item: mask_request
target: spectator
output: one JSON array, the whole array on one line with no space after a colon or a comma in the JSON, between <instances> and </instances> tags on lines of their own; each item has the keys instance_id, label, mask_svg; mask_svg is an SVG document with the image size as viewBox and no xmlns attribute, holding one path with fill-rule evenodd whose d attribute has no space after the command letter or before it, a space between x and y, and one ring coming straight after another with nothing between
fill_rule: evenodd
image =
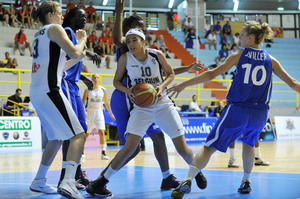
<instances>
[{"instance_id":1,"label":"spectator","mask_svg":"<svg viewBox=\"0 0 300 199\"><path fill-rule=\"evenodd\" d=\"M108 54L111 55L115 52L115 48L114 41L112 36L112 32L110 32L108 36L107 43L108 41Z\"/></svg>"},{"instance_id":2,"label":"spectator","mask_svg":"<svg viewBox=\"0 0 300 199\"><path fill-rule=\"evenodd\" d=\"M217 33L215 34L220 34L221 32L220 33L221 29L220 21L217 21L217 24L214 25L213 30Z\"/></svg>"},{"instance_id":3,"label":"spectator","mask_svg":"<svg viewBox=\"0 0 300 199\"><path fill-rule=\"evenodd\" d=\"M195 32L195 29L193 28L191 28L190 32L187 34L186 39L186 48L192 48L196 49L200 47L199 43L201 43L200 40L199 35L198 38L198 42L197 40Z\"/></svg>"},{"instance_id":4,"label":"spectator","mask_svg":"<svg viewBox=\"0 0 300 199\"><path fill-rule=\"evenodd\" d=\"M18 20L16 15L15 14L16 11L15 10L14 4L11 4L9 9L7 10L9 18L9 21L11 26L15 27L15 22L19 23L20 24L22 23Z\"/></svg>"},{"instance_id":5,"label":"spectator","mask_svg":"<svg viewBox=\"0 0 300 199\"><path fill-rule=\"evenodd\" d=\"M207 109L209 117L214 117L214 113L216 106L215 107L215 103L216 102L212 101L210 106L207 107Z\"/></svg>"},{"instance_id":6,"label":"spectator","mask_svg":"<svg viewBox=\"0 0 300 199\"><path fill-rule=\"evenodd\" d=\"M75 7L75 3L74 5L73 0L69 0L69 2L66 7L66 15L69 11L69 10Z\"/></svg>"},{"instance_id":7,"label":"spectator","mask_svg":"<svg viewBox=\"0 0 300 199\"><path fill-rule=\"evenodd\" d=\"M146 36L145 34L146 38L145 41L146 39L146 45L150 45L149 46L151 45L152 37L150 36L150 32L148 31L146 31Z\"/></svg>"},{"instance_id":8,"label":"spectator","mask_svg":"<svg viewBox=\"0 0 300 199\"><path fill-rule=\"evenodd\" d=\"M174 13L173 12L173 8L171 8L170 12L168 12L166 13L167 17L167 23L168 29L172 31L174 28L173 17Z\"/></svg>"},{"instance_id":9,"label":"spectator","mask_svg":"<svg viewBox=\"0 0 300 199\"><path fill-rule=\"evenodd\" d=\"M94 5L93 2L90 2L90 6L86 8L87 19L87 23L94 23L96 19L97 15L95 8L92 6Z\"/></svg>"},{"instance_id":10,"label":"spectator","mask_svg":"<svg viewBox=\"0 0 300 199\"><path fill-rule=\"evenodd\" d=\"M19 109L20 109L21 112L23 109L24 108L20 108L18 107L20 106L16 105L13 103L14 102L18 103L22 103L22 98L20 97L22 93L22 90L18 88L18 90L17 88L15 94L9 97L8 96L8 100L11 100L9 101L7 101L6 108L6 110L13 112L16 114L17 114L16 110ZM14 116L14 114L9 113L5 111L5 116ZM11 101L12 101L13 101L12 103ZM18 108L16 109L14 108Z\"/></svg>"},{"instance_id":11,"label":"spectator","mask_svg":"<svg viewBox=\"0 0 300 199\"><path fill-rule=\"evenodd\" d=\"M213 26L210 26L210 28L206 33L204 37L205 38L207 38L209 34L213 32Z\"/></svg>"},{"instance_id":12,"label":"spectator","mask_svg":"<svg viewBox=\"0 0 300 199\"><path fill-rule=\"evenodd\" d=\"M84 1L82 0L80 0L77 6L77 7L82 9L85 10L86 10L86 8L84 4Z\"/></svg>"},{"instance_id":13,"label":"spectator","mask_svg":"<svg viewBox=\"0 0 300 199\"><path fill-rule=\"evenodd\" d=\"M108 17L108 21L106 22L106 30L112 31L114 26L114 22L112 22L112 18L110 17ZM107 28L108 26L109 28L108 30ZM108 34L107 33L107 35L108 35Z\"/></svg>"},{"instance_id":14,"label":"spectator","mask_svg":"<svg viewBox=\"0 0 300 199\"><path fill-rule=\"evenodd\" d=\"M3 3L1 1L0 4L0 21L5 21L6 22L6 26L9 27L9 16L5 8L2 7Z\"/></svg>"},{"instance_id":15,"label":"spectator","mask_svg":"<svg viewBox=\"0 0 300 199\"><path fill-rule=\"evenodd\" d=\"M202 112L202 111L199 107L197 100L197 96L195 95L193 95L192 98L192 100L189 106L189 111L196 112Z\"/></svg>"},{"instance_id":16,"label":"spectator","mask_svg":"<svg viewBox=\"0 0 300 199\"><path fill-rule=\"evenodd\" d=\"M231 26L229 21L227 21L226 24L224 24L222 31L223 34L226 34L232 36L232 31Z\"/></svg>"},{"instance_id":17,"label":"spectator","mask_svg":"<svg viewBox=\"0 0 300 199\"><path fill-rule=\"evenodd\" d=\"M2 61L1 67L4 68L11 68L15 69L18 65L16 58L10 58L10 56L9 52L5 52L5 57Z\"/></svg>"},{"instance_id":18,"label":"spectator","mask_svg":"<svg viewBox=\"0 0 300 199\"><path fill-rule=\"evenodd\" d=\"M103 30L104 24L103 20L102 22L102 17L101 16L97 16L97 19L95 23L95 29L98 30Z\"/></svg>"},{"instance_id":19,"label":"spectator","mask_svg":"<svg viewBox=\"0 0 300 199\"><path fill-rule=\"evenodd\" d=\"M206 25L205 23L204 28L206 35L208 32L209 30L210 32L211 24L210 25L209 20L206 20Z\"/></svg>"},{"instance_id":20,"label":"spectator","mask_svg":"<svg viewBox=\"0 0 300 199\"><path fill-rule=\"evenodd\" d=\"M221 100L219 103L219 104L215 109L214 113L215 117L218 117L219 118L223 111L225 107L225 105L224 101Z\"/></svg>"},{"instance_id":21,"label":"spectator","mask_svg":"<svg viewBox=\"0 0 300 199\"><path fill-rule=\"evenodd\" d=\"M149 48L155 49L159 50L158 44L156 39L155 41L154 39L152 46L151 44Z\"/></svg>"},{"instance_id":22,"label":"spectator","mask_svg":"<svg viewBox=\"0 0 300 199\"><path fill-rule=\"evenodd\" d=\"M104 53L107 53L108 49L107 51L108 45L108 37L106 32L104 30L102 33L102 36L99 37L98 43L98 45L101 39L102 42L101 43Z\"/></svg>"},{"instance_id":23,"label":"spectator","mask_svg":"<svg viewBox=\"0 0 300 199\"><path fill-rule=\"evenodd\" d=\"M240 37L239 39L240 35L239 33L235 33L235 34L232 39L233 41L233 45L234 43L239 50L240 48Z\"/></svg>"},{"instance_id":24,"label":"spectator","mask_svg":"<svg viewBox=\"0 0 300 199\"><path fill-rule=\"evenodd\" d=\"M25 26L25 22L26 24L27 22L30 29L32 27L29 14L28 8L26 4L24 4L23 6L22 4L22 9L20 9L18 13L18 17L17 17L20 22L21 20L22 26Z\"/></svg>"},{"instance_id":25,"label":"spectator","mask_svg":"<svg viewBox=\"0 0 300 199\"><path fill-rule=\"evenodd\" d=\"M89 35L88 40L88 47L92 52L92 49L98 44L96 43L97 41L96 31L94 30L93 29L92 34Z\"/></svg>"},{"instance_id":26,"label":"spectator","mask_svg":"<svg viewBox=\"0 0 300 199\"><path fill-rule=\"evenodd\" d=\"M236 52L238 52L238 50L236 44L233 44L231 47L230 54L232 54Z\"/></svg>"},{"instance_id":27,"label":"spectator","mask_svg":"<svg viewBox=\"0 0 300 199\"><path fill-rule=\"evenodd\" d=\"M21 45L25 44L25 47L28 48L29 48L30 54L31 57L32 55L31 45L28 41L27 43L27 38L24 32L24 27L23 25L20 29L19 34L18 32L15 36L15 45L17 46L21 56L24 56L24 54L21 49Z\"/></svg>"},{"instance_id":28,"label":"spectator","mask_svg":"<svg viewBox=\"0 0 300 199\"><path fill-rule=\"evenodd\" d=\"M186 36L187 32L191 32L190 31L194 26L192 21L190 17L188 17L187 21L185 21L183 30L184 30Z\"/></svg>"},{"instance_id":29,"label":"spectator","mask_svg":"<svg viewBox=\"0 0 300 199\"><path fill-rule=\"evenodd\" d=\"M222 48L219 52L219 54L218 58L217 58L219 62L222 62L229 56L229 52L227 48L226 44L222 44ZM224 73L222 74L223 78L224 80L225 78L226 73Z\"/></svg>"},{"instance_id":30,"label":"spectator","mask_svg":"<svg viewBox=\"0 0 300 199\"><path fill-rule=\"evenodd\" d=\"M168 47L166 45L164 40L163 35L159 35L157 42L158 41L159 50L161 50L164 54L165 52L166 58L170 58L170 56L168 54Z\"/></svg>"},{"instance_id":31,"label":"spectator","mask_svg":"<svg viewBox=\"0 0 300 199\"><path fill-rule=\"evenodd\" d=\"M227 35L225 32L221 37L221 45L225 44L228 49L232 48L231 47L231 46L228 41Z\"/></svg>"},{"instance_id":32,"label":"spectator","mask_svg":"<svg viewBox=\"0 0 300 199\"><path fill-rule=\"evenodd\" d=\"M103 31L106 35L107 38L109 34L111 31L112 33L112 31L109 26L106 26L104 31Z\"/></svg>"},{"instance_id":33,"label":"spectator","mask_svg":"<svg viewBox=\"0 0 300 199\"><path fill-rule=\"evenodd\" d=\"M215 64L212 64L208 66L209 69L213 69L219 66L220 65L219 60L217 57L215 60Z\"/></svg>"},{"instance_id":34,"label":"spectator","mask_svg":"<svg viewBox=\"0 0 300 199\"><path fill-rule=\"evenodd\" d=\"M99 40L98 45L94 48L94 52L98 54L101 58L101 63L106 63L106 68L109 69L110 69L110 57L105 55L105 52L103 47L104 45L103 46L103 41L101 40ZM98 68L100 68L100 65L98 65Z\"/></svg>"},{"instance_id":35,"label":"spectator","mask_svg":"<svg viewBox=\"0 0 300 199\"><path fill-rule=\"evenodd\" d=\"M217 39L215 31L213 31L208 35L209 49L210 51L211 49L211 45L214 45L216 51L217 49L217 40L216 42Z\"/></svg>"}]
</instances>

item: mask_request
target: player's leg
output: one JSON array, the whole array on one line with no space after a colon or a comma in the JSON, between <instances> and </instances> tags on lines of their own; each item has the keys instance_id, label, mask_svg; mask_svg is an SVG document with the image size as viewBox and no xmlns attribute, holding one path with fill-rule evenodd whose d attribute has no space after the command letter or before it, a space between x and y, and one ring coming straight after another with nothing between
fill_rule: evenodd
<instances>
[{"instance_id":1,"label":"player's leg","mask_svg":"<svg viewBox=\"0 0 300 199\"><path fill-rule=\"evenodd\" d=\"M107 146L106 142L105 133L103 129L99 129L98 132L100 139L101 156L101 159L106 160L109 158L106 154Z\"/></svg>"},{"instance_id":2,"label":"player's leg","mask_svg":"<svg viewBox=\"0 0 300 199\"><path fill-rule=\"evenodd\" d=\"M238 168L239 166L236 162L234 153L235 151L235 142L233 142L229 147L229 151L230 159L229 157L228 167L231 168Z\"/></svg>"},{"instance_id":3,"label":"player's leg","mask_svg":"<svg viewBox=\"0 0 300 199\"><path fill-rule=\"evenodd\" d=\"M257 166L261 166L259 165L264 166L269 166L270 164L269 162L265 161L262 157L260 152L259 139L258 139L255 144L255 163L253 163Z\"/></svg>"}]
</instances>

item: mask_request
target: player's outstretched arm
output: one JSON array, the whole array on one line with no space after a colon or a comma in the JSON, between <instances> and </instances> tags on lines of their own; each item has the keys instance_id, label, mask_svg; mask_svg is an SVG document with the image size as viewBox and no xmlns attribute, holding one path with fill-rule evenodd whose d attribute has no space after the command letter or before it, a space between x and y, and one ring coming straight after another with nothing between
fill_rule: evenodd
<instances>
[{"instance_id":1,"label":"player's outstretched arm","mask_svg":"<svg viewBox=\"0 0 300 199\"><path fill-rule=\"evenodd\" d=\"M277 59L271 56L272 61L272 65L273 71L278 77L286 83L293 89L299 93L300 91L300 85L299 81L296 80L287 73Z\"/></svg>"},{"instance_id":2,"label":"player's outstretched arm","mask_svg":"<svg viewBox=\"0 0 300 199\"><path fill-rule=\"evenodd\" d=\"M202 64L200 63L195 63L197 62L193 63L186 67L184 66L185 67L181 67L174 69L173 68L175 75L180 74L186 72L202 71L204 68Z\"/></svg>"},{"instance_id":3,"label":"player's outstretched arm","mask_svg":"<svg viewBox=\"0 0 300 199\"><path fill-rule=\"evenodd\" d=\"M122 24L124 8L124 0L116 0L115 8L116 12L116 16L115 23L113 29L113 36L114 44L118 47L120 48L122 45L122 34L123 36L122 29Z\"/></svg>"}]
</instances>

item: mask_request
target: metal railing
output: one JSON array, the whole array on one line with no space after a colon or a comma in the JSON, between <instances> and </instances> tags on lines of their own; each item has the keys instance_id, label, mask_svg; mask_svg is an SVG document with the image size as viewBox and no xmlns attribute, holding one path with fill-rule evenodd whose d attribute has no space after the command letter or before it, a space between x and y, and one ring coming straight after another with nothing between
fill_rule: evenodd
<instances>
[{"instance_id":1,"label":"metal railing","mask_svg":"<svg viewBox=\"0 0 300 199\"><path fill-rule=\"evenodd\" d=\"M34 112L34 116L36 116L36 112L35 110L28 107L26 103L20 103L7 99L2 99L1 106L1 116L5 116L5 112L11 115L12 116L23 116L21 115L22 111L23 111L27 109L27 110L32 112L33 114ZM9 102L13 104L13 109L8 110L6 105L6 107L4 107L5 101ZM20 109L24 108L23 109L23 110ZM12 110L14 111L11 111Z\"/></svg>"},{"instance_id":2,"label":"metal railing","mask_svg":"<svg viewBox=\"0 0 300 199\"><path fill-rule=\"evenodd\" d=\"M199 83L195 88L188 87L190 88L186 88L186 90L195 90L197 93L198 98L198 102L211 101L215 101L226 100L224 99L203 99L201 96L201 91L209 91L207 90L214 91L228 91L231 85L232 80L224 80L214 79L213 82L217 82L226 83L227 85L227 89L207 88L200 88L200 87ZM17 81L6 81L0 80L0 89L1 87L1 83L8 83L17 84L17 88L22 88L22 85L26 84L30 84L32 82L29 82L21 81L21 75L24 73L31 73L31 70L21 69L12 69L0 68L0 72L3 71L8 71L17 73ZM273 89L272 93L295 93L296 95L295 99L283 100L278 99L274 99L270 101L270 106L272 102L288 103L295 103L296 108L299 108L299 95L296 91L290 90L275 90ZM114 86L110 84L103 84L103 78L105 77L109 77L113 78L115 74L99 74L100 78L100 85L107 88L113 88ZM191 101L191 99L182 98L178 98L172 100L176 101ZM189 79L191 78L178 78L178 77L174 79L178 82L179 81L184 81ZM287 85L283 82L273 82L274 85ZM87 76L91 76L94 74L92 73L82 73L83 75ZM9 97L9 95L4 95L0 92L0 97ZM78 86L83 87L85 87L84 83L79 83Z\"/></svg>"}]
</instances>

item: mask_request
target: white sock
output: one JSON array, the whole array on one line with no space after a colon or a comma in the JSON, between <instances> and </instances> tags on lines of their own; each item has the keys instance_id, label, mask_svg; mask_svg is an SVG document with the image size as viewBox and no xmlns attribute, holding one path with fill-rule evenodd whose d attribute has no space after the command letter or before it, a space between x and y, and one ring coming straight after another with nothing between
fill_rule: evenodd
<instances>
[{"instance_id":1,"label":"white sock","mask_svg":"<svg viewBox=\"0 0 300 199\"><path fill-rule=\"evenodd\" d=\"M51 166L47 166L40 164L38 171L35 178L35 179L39 180L37 179L41 179L45 178L50 167Z\"/></svg>"},{"instance_id":2,"label":"white sock","mask_svg":"<svg viewBox=\"0 0 300 199\"><path fill-rule=\"evenodd\" d=\"M230 160L234 160L235 158L234 159L234 154L235 148L229 148L229 150Z\"/></svg>"},{"instance_id":3,"label":"white sock","mask_svg":"<svg viewBox=\"0 0 300 199\"><path fill-rule=\"evenodd\" d=\"M255 147L255 157L260 158L261 157L260 152L260 147Z\"/></svg>"},{"instance_id":4,"label":"white sock","mask_svg":"<svg viewBox=\"0 0 300 199\"><path fill-rule=\"evenodd\" d=\"M168 170L164 172L162 172L163 179L165 179L170 175L170 171Z\"/></svg>"},{"instance_id":5,"label":"white sock","mask_svg":"<svg viewBox=\"0 0 300 199\"><path fill-rule=\"evenodd\" d=\"M243 180L249 179L250 180L251 173L249 174L244 172L244 175L242 180L245 181Z\"/></svg>"},{"instance_id":6,"label":"white sock","mask_svg":"<svg viewBox=\"0 0 300 199\"><path fill-rule=\"evenodd\" d=\"M185 180L191 178L189 179L193 179L200 171L197 167L193 166L190 166L190 168L186 177Z\"/></svg>"},{"instance_id":7,"label":"white sock","mask_svg":"<svg viewBox=\"0 0 300 199\"><path fill-rule=\"evenodd\" d=\"M66 168L65 175L64 179L68 180L69 179L74 179L75 177L76 172L78 164L76 162L72 161L66 161Z\"/></svg>"},{"instance_id":8,"label":"white sock","mask_svg":"<svg viewBox=\"0 0 300 199\"><path fill-rule=\"evenodd\" d=\"M111 176L117 172L117 170L112 169L111 164L105 173L104 172L104 177L108 180L109 180Z\"/></svg>"},{"instance_id":9,"label":"white sock","mask_svg":"<svg viewBox=\"0 0 300 199\"><path fill-rule=\"evenodd\" d=\"M106 144L101 144L100 147L101 151L106 151L107 149L107 144L105 143Z\"/></svg>"}]
</instances>

